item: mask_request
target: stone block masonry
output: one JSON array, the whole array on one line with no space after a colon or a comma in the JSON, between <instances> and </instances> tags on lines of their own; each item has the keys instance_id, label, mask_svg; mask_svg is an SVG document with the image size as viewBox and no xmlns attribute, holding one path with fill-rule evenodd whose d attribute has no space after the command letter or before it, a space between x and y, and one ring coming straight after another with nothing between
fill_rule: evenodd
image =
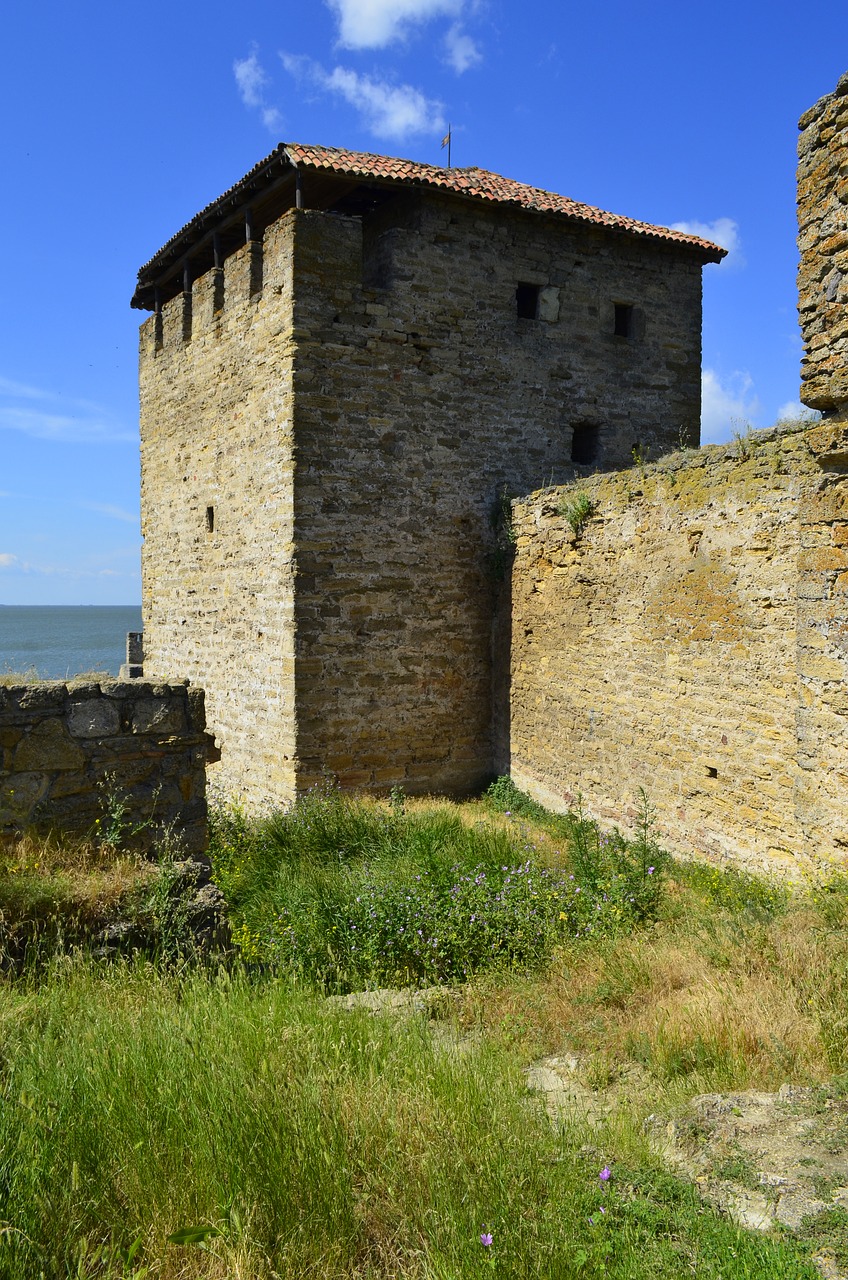
<instances>
[{"instance_id":1,"label":"stone block masonry","mask_svg":"<svg viewBox=\"0 0 848 1280\"><path fill-rule=\"evenodd\" d=\"M673 456L652 466L542 492L516 504L517 553L513 576L511 724L511 772L516 782L552 808L582 806L597 819L632 829L642 787L655 810L659 838L678 851L729 858L754 870L805 869L814 863L844 863L848 845L848 720L848 485L818 428L760 433L733 445ZM595 512L578 537L571 530L566 514L580 492L589 495Z\"/></svg>"},{"instance_id":2,"label":"stone block masonry","mask_svg":"<svg viewBox=\"0 0 848 1280\"><path fill-rule=\"evenodd\" d=\"M207 843L205 772L209 742L205 729L204 693L184 685L164 685L137 680L94 683L56 682L0 687L0 836L13 836L30 827L59 830L87 836L102 832L119 808L121 828L131 847L150 850L164 829L172 831L185 853L202 853Z\"/></svg>"},{"instance_id":3,"label":"stone block masonry","mask_svg":"<svg viewBox=\"0 0 848 1280\"><path fill-rule=\"evenodd\" d=\"M629 237L540 215L403 188L357 216L315 208L288 208L266 226L261 236L193 279L191 292L170 296L141 329L141 387L144 668L147 677L186 677L206 690L209 719L222 753L215 784L248 800L284 802L331 770L345 786L464 793L492 776L496 754L493 705L507 690L494 672L492 632L498 594L492 514L500 495L629 461L634 444L651 454L698 437L702 254L685 245Z\"/></svg>"},{"instance_id":4,"label":"stone block masonry","mask_svg":"<svg viewBox=\"0 0 848 1280\"><path fill-rule=\"evenodd\" d=\"M798 150L798 214L800 263L798 276L799 314L805 349L801 373L801 400L810 407L837 416L848 424L848 72L841 77L834 93L822 98L800 118Z\"/></svg>"}]
</instances>

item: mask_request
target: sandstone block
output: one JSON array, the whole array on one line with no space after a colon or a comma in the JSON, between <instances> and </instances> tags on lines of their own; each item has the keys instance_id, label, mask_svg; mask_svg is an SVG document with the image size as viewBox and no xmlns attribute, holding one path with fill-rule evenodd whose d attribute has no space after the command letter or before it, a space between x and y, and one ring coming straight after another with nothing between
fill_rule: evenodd
<instances>
[{"instance_id":1,"label":"sandstone block","mask_svg":"<svg viewBox=\"0 0 848 1280\"><path fill-rule=\"evenodd\" d=\"M66 717L69 730L74 737L89 739L114 736L120 730L120 715L117 707L112 703L92 697L84 700L71 702ZM78 696L80 691L78 687L71 686L74 696Z\"/></svg>"},{"instance_id":2,"label":"sandstone block","mask_svg":"<svg viewBox=\"0 0 848 1280\"><path fill-rule=\"evenodd\" d=\"M20 741L13 755L13 767L17 772L40 771L44 772L80 770L86 761L84 753L71 738L62 720L58 718L51 718L35 724L31 731Z\"/></svg>"},{"instance_id":3,"label":"sandstone block","mask_svg":"<svg viewBox=\"0 0 848 1280\"><path fill-rule=\"evenodd\" d=\"M154 734L162 736L182 733L185 729L185 710L182 703L170 698L152 698L150 699L139 699L134 705L131 718L132 732L136 734Z\"/></svg>"}]
</instances>

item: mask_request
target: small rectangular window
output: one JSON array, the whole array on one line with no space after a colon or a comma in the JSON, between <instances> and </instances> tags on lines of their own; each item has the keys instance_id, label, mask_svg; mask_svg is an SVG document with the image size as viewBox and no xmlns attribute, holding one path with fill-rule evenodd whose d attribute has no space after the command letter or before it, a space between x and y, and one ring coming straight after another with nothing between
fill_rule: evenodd
<instances>
[{"instance_id":1,"label":"small rectangular window","mask_svg":"<svg viewBox=\"0 0 848 1280\"><path fill-rule=\"evenodd\" d=\"M214 532L214 507L210 505L206 507L206 529L208 533Z\"/></svg>"},{"instance_id":2,"label":"small rectangular window","mask_svg":"<svg viewBox=\"0 0 848 1280\"><path fill-rule=\"evenodd\" d=\"M599 437L599 429L597 425L591 424L576 424L573 429L571 452L571 461L577 465L594 465L598 459Z\"/></svg>"},{"instance_id":3,"label":"small rectangular window","mask_svg":"<svg viewBox=\"0 0 848 1280\"><path fill-rule=\"evenodd\" d=\"M516 305L518 318L537 319L539 308L540 286L524 283L519 283L516 289Z\"/></svg>"},{"instance_id":4,"label":"small rectangular window","mask_svg":"<svg viewBox=\"0 0 848 1280\"><path fill-rule=\"evenodd\" d=\"M627 338L632 336L633 313L634 309L632 305L617 303L614 306L614 332L615 336Z\"/></svg>"}]
</instances>

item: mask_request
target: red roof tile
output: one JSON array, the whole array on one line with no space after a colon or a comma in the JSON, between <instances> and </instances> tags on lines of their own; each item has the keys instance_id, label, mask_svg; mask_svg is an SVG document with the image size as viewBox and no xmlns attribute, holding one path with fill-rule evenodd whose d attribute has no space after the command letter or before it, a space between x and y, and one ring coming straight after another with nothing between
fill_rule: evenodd
<instances>
[{"instance_id":1,"label":"red roof tile","mask_svg":"<svg viewBox=\"0 0 848 1280\"><path fill-rule=\"evenodd\" d=\"M574 221L695 250L704 262L718 262L727 254L724 248L698 237L607 212L560 195L539 189L476 167L448 169L424 163L337 148L284 143L251 169L243 178L195 216L139 270L139 285L132 305L151 306L146 297L159 274L173 265L216 221L231 214L234 207L247 202L257 183L268 182L270 175L286 168L321 171L368 182L409 185L437 189L465 198L561 216Z\"/></svg>"},{"instance_id":2,"label":"red roof tile","mask_svg":"<svg viewBox=\"0 0 848 1280\"><path fill-rule=\"evenodd\" d=\"M717 261L726 255L726 250L704 239L611 213L476 167L446 169L433 165L342 149L284 143L284 151L296 165L372 179L380 179L440 188L474 199L513 205L536 211L563 215L570 219L610 228L615 230L673 242L703 250L708 259Z\"/></svg>"}]
</instances>

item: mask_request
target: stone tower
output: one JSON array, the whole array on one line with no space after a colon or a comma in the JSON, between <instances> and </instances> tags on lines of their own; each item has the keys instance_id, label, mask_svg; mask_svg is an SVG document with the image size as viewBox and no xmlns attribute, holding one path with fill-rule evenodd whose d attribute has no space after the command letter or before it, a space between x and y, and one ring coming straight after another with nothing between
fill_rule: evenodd
<instances>
[{"instance_id":1,"label":"stone tower","mask_svg":"<svg viewBox=\"0 0 848 1280\"><path fill-rule=\"evenodd\" d=\"M725 253L709 242L614 215L475 169L454 170L325 148L283 145L187 225L140 271L134 305L152 311L140 335L145 676L185 676L205 688L208 721L222 749L218 780L228 792L283 801L330 770L345 785L459 793L482 784L508 752L506 716L508 496L631 461L634 446L645 456L699 440L701 267Z\"/></svg>"}]
</instances>

